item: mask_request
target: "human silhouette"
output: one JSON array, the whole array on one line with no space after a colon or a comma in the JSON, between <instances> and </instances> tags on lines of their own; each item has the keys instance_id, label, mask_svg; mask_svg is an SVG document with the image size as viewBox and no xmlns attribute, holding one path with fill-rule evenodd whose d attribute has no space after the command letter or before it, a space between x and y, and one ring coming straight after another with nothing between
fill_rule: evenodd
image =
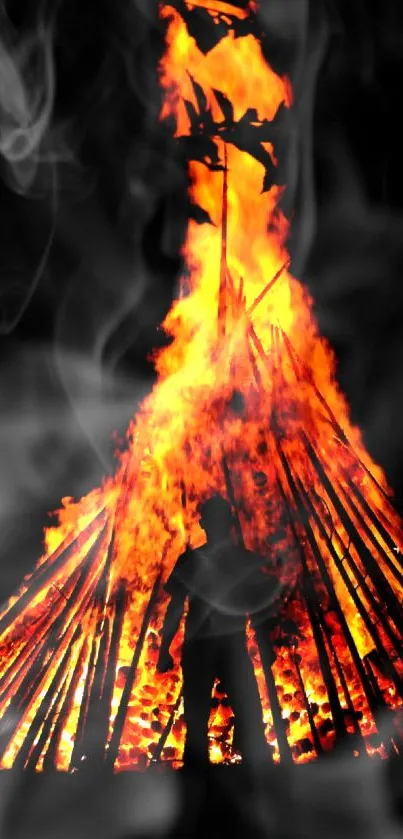
<instances>
[{"instance_id":1,"label":"human silhouette","mask_svg":"<svg viewBox=\"0 0 403 839\"><path fill-rule=\"evenodd\" d=\"M260 697L252 663L247 650L246 626L248 616L252 616L254 626L266 617L275 598L277 583L261 569L267 561L235 543L232 534L234 521L229 503L221 495L215 495L199 506L200 524L208 539L203 546L194 550L188 549L180 556L165 586L171 598L167 611L162 632L162 641L157 668L159 672L166 672L173 667L173 659L169 651L187 604L182 660L184 715L186 727L186 738L183 758L185 766L208 765L208 726L214 682L218 678L226 693L235 717L236 740L244 763L255 765L270 760L270 752L265 736Z\"/></svg>"}]
</instances>

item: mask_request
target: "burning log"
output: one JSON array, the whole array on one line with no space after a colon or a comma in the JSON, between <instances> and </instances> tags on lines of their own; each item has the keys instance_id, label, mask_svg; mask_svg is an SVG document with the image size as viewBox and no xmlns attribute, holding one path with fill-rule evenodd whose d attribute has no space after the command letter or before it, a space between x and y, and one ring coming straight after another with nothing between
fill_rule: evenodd
<instances>
[{"instance_id":1,"label":"burning log","mask_svg":"<svg viewBox=\"0 0 403 839\"><path fill-rule=\"evenodd\" d=\"M249 336L251 340L255 346L258 355L264 363L267 368L267 356L262 345L260 340L252 324L249 324L248 331Z\"/></svg>"},{"instance_id":2,"label":"burning log","mask_svg":"<svg viewBox=\"0 0 403 839\"><path fill-rule=\"evenodd\" d=\"M222 207L222 212L221 231L222 229L221 242L220 277L219 286L218 309L218 335L219 339L224 339L226 332L227 293L226 289L227 285L227 234L228 212L228 201L227 197L228 187L228 168L227 147L224 143L224 161L223 184Z\"/></svg>"},{"instance_id":3,"label":"burning log","mask_svg":"<svg viewBox=\"0 0 403 839\"><path fill-rule=\"evenodd\" d=\"M375 714L377 709L372 690L353 638L342 609L332 585L329 575L309 521L310 508L304 504L304 500L300 493L280 443L278 443L278 449L281 461L296 503L296 508L303 513L302 519L306 534L320 573L326 587L331 606L337 615L352 658L363 687L370 708ZM307 606L313 616L313 622L312 626L315 634L315 642L319 644L322 651L324 646L320 629L310 604L310 595L318 602L315 589L311 583L310 577L303 551L300 556L304 564L305 574L304 578L307 585ZM336 713L340 726L340 731L345 730L344 717L342 724L337 708ZM324 648L323 663L328 672L330 665L326 664L327 658L326 648ZM340 704L337 698L336 706Z\"/></svg>"},{"instance_id":4,"label":"burning log","mask_svg":"<svg viewBox=\"0 0 403 839\"><path fill-rule=\"evenodd\" d=\"M275 274L273 277L262 290L251 305L247 311L249 319L257 307L260 303L273 287L282 274L286 270L290 267L290 261L288 258L286 261Z\"/></svg>"},{"instance_id":5,"label":"burning log","mask_svg":"<svg viewBox=\"0 0 403 839\"><path fill-rule=\"evenodd\" d=\"M182 701L182 691L180 691L176 701L171 710L168 720L162 733L160 739L155 748L153 752L152 762L155 763L159 762L167 741L173 725L175 721L176 715L178 711Z\"/></svg>"},{"instance_id":6,"label":"burning log","mask_svg":"<svg viewBox=\"0 0 403 839\"><path fill-rule=\"evenodd\" d=\"M375 624L371 620L356 588L351 581L343 566L343 561L339 557L318 515L312 505L312 515L320 533L328 544L328 548L343 581L375 644L383 657L387 657L389 662L389 674L398 689L403 697L403 681L396 671L391 660L387 656L386 651L380 637ZM354 563L348 550L345 550L344 559L349 559L350 566L358 581L360 586L391 643L395 648L398 655L401 648L401 642L390 627L382 608L372 593L359 569Z\"/></svg>"},{"instance_id":7,"label":"burning log","mask_svg":"<svg viewBox=\"0 0 403 839\"><path fill-rule=\"evenodd\" d=\"M288 464L284 463L285 457L284 452L280 451L280 459L286 474L288 484L292 490L296 503L296 507L301 511L301 502L304 498L306 506L303 509L302 522L312 548L313 548L318 563L319 571L329 593L333 591L332 585L318 547L315 548L315 540L309 526L309 517L313 515L316 516L316 524L327 542L331 554L335 560L349 591L354 588L351 584L333 547L332 541L329 537L318 515L315 510L312 500L308 498L308 494L301 482L297 479L298 490L295 494L296 486L293 486L292 476ZM368 679L366 671L362 664L355 647L353 639L344 632L347 642L355 664L358 670L372 712L376 715L377 709L377 703L372 688L372 684ZM353 537L353 525L347 530L345 521L344 510L340 503L336 508L351 541ZM301 433L301 437L305 448L309 453L312 461L313 447L308 448L308 442L306 434ZM395 683L399 684L400 678L396 672L390 659L387 659L392 671ZM331 490L330 481L324 485L333 503L333 496ZM374 637L374 628L367 615L365 615L367 624L370 624L373 637ZM322 466L321 470L317 469L323 485L323 474L324 469ZM355 596L353 599L358 607L359 598L354 591ZM365 549L365 544L361 541L357 549ZM396 603L395 596L390 589L391 600ZM315 640L317 645L320 644L319 636L316 634ZM366 613L361 602L359 612ZM317 467L319 463L317 456L313 466ZM379 647L380 641L379 636L375 639ZM336 665L339 676L342 669ZM373 606L377 606L375 598L372 598L373 602ZM339 617L343 615L341 608L338 612ZM380 618L385 623L384 616L380 613ZM326 666L325 659L322 658L321 663ZM325 621L321 621L323 627L325 627ZM379 581L379 568L377 577ZM391 631L388 624L389 635ZM371 595L368 585L367 589Z\"/></svg>"},{"instance_id":8,"label":"burning log","mask_svg":"<svg viewBox=\"0 0 403 839\"><path fill-rule=\"evenodd\" d=\"M42 666L38 663L44 661L40 654L42 649L57 642L58 633L63 630L72 616L76 607L80 608L80 597L92 574L98 558L98 552L104 533L103 528L89 554L86 563L81 571L73 573L66 583L72 583L72 589L71 594L62 607L61 611L54 615L51 611L43 615L44 622L42 635L34 651L30 651L30 645L26 643L25 650L18 656L23 660L16 676L16 680L26 670L28 666L32 667L39 655L37 666ZM8 683L6 690L2 697L3 701L12 684ZM32 664L28 664L32 658Z\"/></svg>"},{"instance_id":9,"label":"burning log","mask_svg":"<svg viewBox=\"0 0 403 839\"><path fill-rule=\"evenodd\" d=\"M114 547L114 540L113 535L108 550L108 556L94 596L94 601L97 606L97 618L94 636L94 643L98 640L96 654L94 648L94 660L92 676L85 716L85 725L80 736L81 748L80 761L84 756L88 758L94 747L94 731L98 725L99 704L101 699L103 683L105 678L107 647L108 643L109 629L107 594L109 583L109 579Z\"/></svg>"},{"instance_id":10,"label":"burning log","mask_svg":"<svg viewBox=\"0 0 403 839\"><path fill-rule=\"evenodd\" d=\"M309 573L305 567L303 577L304 581L305 595L305 600L321 668L323 674L324 682L328 694L336 735L339 740L344 741L348 733L346 725L345 718L339 697L336 681L335 681L322 630L323 618L323 612L314 587L311 583Z\"/></svg>"},{"instance_id":11,"label":"burning log","mask_svg":"<svg viewBox=\"0 0 403 839\"><path fill-rule=\"evenodd\" d=\"M268 633L264 623L253 627L257 643L264 676L278 744L281 762L286 765L292 763L292 751L288 740L286 722L282 715L282 711L278 696L276 685L272 670L272 666L275 660L275 656L270 643Z\"/></svg>"},{"instance_id":12,"label":"burning log","mask_svg":"<svg viewBox=\"0 0 403 839\"><path fill-rule=\"evenodd\" d=\"M357 652L354 655L355 663L361 679L369 704L371 711L378 726L381 726L384 713L387 706L383 695L379 688L374 691L374 678L369 679L367 666L362 664ZM395 683L400 691L402 690L402 681L396 671L391 660L388 656L374 627L371 623L357 596L353 598L356 603L357 607L361 606L361 611L367 626L374 640L376 647L380 651L388 670L389 676ZM353 586L351 591L351 582L348 586L349 591L353 594L354 590ZM363 680L363 669L365 674L365 680ZM300 492L304 491L300 484ZM354 651L350 647L350 652ZM348 576L345 577L348 582ZM357 661L359 664L357 668Z\"/></svg>"},{"instance_id":13,"label":"burning log","mask_svg":"<svg viewBox=\"0 0 403 839\"><path fill-rule=\"evenodd\" d=\"M104 567L98 581L93 600L93 613L96 621L86 680L74 746L70 764L71 768L77 768L77 764L91 748L91 743L97 712L97 708L101 693L105 666L105 650L108 633L108 625L106 613L107 609L107 593L110 582L110 573L114 550L114 537L113 530L108 548L108 552Z\"/></svg>"},{"instance_id":14,"label":"burning log","mask_svg":"<svg viewBox=\"0 0 403 839\"><path fill-rule=\"evenodd\" d=\"M303 378L311 385L318 399L326 411L336 434L339 439L351 452L355 460L374 484L389 504L389 498L382 487L367 467L361 460L353 449L350 442L335 416L328 403L320 391L315 382L311 372L299 357L288 336L282 329L281 334L289 355L298 382Z\"/></svg>"},{"instance_id":15,"label":"burning log","mask_svg":"<svg viewBox=\"0 0 403 839\"><path fill-rule=\"evenodd\" d=\"M392 551L395 553L397 563L403 566L403 561L399 559L399 553L390 534L386 528L387 524L390 527L390 523L379 509L376 514L364 496L360 488L351 478L346 469L342 467L342 475L350 490L355 496L368 517L372 522L374 526L378 531L381 537Z\"/></svg>"},{"instance_id":16,"label":"burning log","mask_svg":"<svg viewBox=\"0 0 403 839\"><path fill-rule=\"evenodd\" d=\"M66 602L61 612L51 626L51 630L44 640L18 688L14 694L3 718L3 722L6 723L7 734L0 736L0 753L3 754L12 735L16 730L28 706L34 697L44 676L44 671L51 660L54 651L58 646L62 647L63 642L68 635L72 626L72 617L71 613L77 606L77 601L92 571L97 555L96 549L99 543L98 538L91 553L91 561L81 570L71 596ZM79 602L78 611L76 615L77 621L84 612L87 604L92 594L91 586L87 591L84 601Z\"/></svg>"},{"instance_id":17,"label":"burning log","mask_svg":"<svg viewBox=\"0 0 403 839\"><path fill-rule=\"evenodd\" d=\"M10 668L6 670L5 674L1 682L2 692L0 696L0 700L1 706L6 701L8 696L13 695L21 679L26 671L31 668L45 641L45 634L43 634L35 644L28 650L28 645L24 650L27 654L25 656L21 653L12 664ZM15 670L15 674L11 677L11 670Z\"/></svg>"},{"instance_id":18,"label":"burning log","mask_svg":"<svg viewBox=\"0 0 403 839\"><path fill-rule=\"evenodd\" d=\"M65 676L66 666L73 648L80 636L82 631L79 625L73 635L63 656L49 687L44 696L37 711L15 761L15 766L22 768L24 767L29 756L31 749L40 730L45 721L47 716L52 710L52 705L57 704L57 696L55 697Z\"/></svg>"},{"instance_id":19,"label":"burning log","mask_svg":"<svg viewBox=\"0 0 403 839\"><path fill-rule=\"evenodd\" d=\"M91 650L87 670L77 727L70 762L69 771L74 771L78 769L80 761L83 755L83 750L82 746L84 733L88 710L92 682L97 651L98 641L94 631L95 625L99 608L98 603L93 606L91 617L95 619L90 621L90 627L92 631L92 639Z\"/></svg>"},{"instance_id":20,"label":"burning log","mask_svg":"<svg viewBox=\"0 0 403 839\"><path fill-rule=\"evenodd\" d=\"M350 508L356 519L359 523L361 528L380 556L382 560L402 588L403 586L403 575L392 561L385 550L379 542L375 534L368 525L356 504L346 490L341 482L337 482L338 487L345 500L345 502ZM377 520L375 515L373 515L375 526L380 535L382 526ZM394 542L389 538L387 542L392 546ZM348 483L349 489L352 482L350 480ZM370 509L369 505L366 506ZM383 530L385 534L387 533Z\"/></svg>"},{"instance_id":21,"label":"burning log","mask_svg":"<svg viewBox=\"0 0 403 839\"><path fill-rule=\"evenodd\" d=\"M73 612L77 601L77 584L82 580L85 585L86 576L84 568L80 573L79 569L67 580L65 588L70 593L67 598L64 592L58 590L59 600L54 608L43 611L35 625L35 644L30 644L28 639L16 653L0 682L0 707L6 700L8 695L14 691L24 673L28 671L46 639L48 633L52 631L52 626L60 615L60 610L64 609L64 620L68 620L65 603L69 603ZM73 599L70 598L73 593Z\"/></svg>"},{"instance_id":22,"label":"burning log","mask_svg":"<svg viewBox=\"0 0 403 839\"><path fill-rule=\"evenodd\" d=\"M300 668L300 665L302 660L301 656L294 652L292 658L297 675L299 685L304 701L307 713L315 749L318 756L323 753L323 750L321 742L316 726L313 712L312 711L311 705L307 696Z\"/></svg>"},{"instance_id":23,"label":"burning log","mask_svg":"<svg viewBox=\"0 0 403 839\"><path fill-rule=\"evenodd\" d=\"M259 368L256 361L252 346L252 337L249 329L246 335L248 355L251 366L258 391L259 392L263 389L262 377Z\"/></svg>"},{"instance_id":24,"label":"burning log","mask_svg":"<svg viewBox=\"0 0 403 839\"><path fill-rule=\"evenodd\" d=\"M384 601L389 613L403 638L403 611L389 583L380 569L351 520L333 487L324 467L315 452L304 431L301 434L312 463L339 517L348 536L371 574L377 586L379 594Z\"/></svg>"},{"instance_id":25,"label":"burning log","mask_svg":"<svg viewBox=\"0 0 403 839\"><path fill-rule=\"evenodd\" d=\"M159 591L161 580L161 572L156 578L147 607L145 611L137 643L129 670L127 674L125 684L116 716L112 733L105 757L106 764L111 768L114 766L118 753L133 686L146 634L156 603Z\"/></svg>"},{"instance_id":26,"label":"burning log","mask_svg":"<svg viewBox=\"0 0 403 839\"><path fill-rule=\"evenodd\" d=\"M386 736L393 748L398 753L403 753L403 738L391 715L391 708L386 704L384 696L378 685L373 669L370 656L364 656L364 665L366 672L374 693L375 701L378 706L379 717L381 723L380 728L382 731L382 725L385 721L385 711L387 714L388 727L386 729Z\"/></svg>"},{"instance_id":27,"label":"burning log","mask_svg":"<svg viewBox=\"0 0 403 839\"><path fill-rule=\"evenodd\" d=\"M40 735L33 745L28 758L24 765L24 758L21 754L21 768L32 771L36 769L44 749L51 733L52 727L57 719L68 679L68 674L65 675L55 695L51 701L50 706L45 718ZM15 762L15 766L18 766L20 756L18 755ZM25 739L24 746L27 743Z\"/></svg>"},{"instance_id":28,"label":"burning log","mask_svg":"<svg viewBox=\"0 0 403 839\"><path fill-rule=\"evenodd\" d=\"M57 762L57 754L63 730L66 724L73 705L75 695L78 687L79 681L88 652L88 645L87 640L85 638L72 675L62 704L57 717L44 757L43 766L44 770L55 770ZM36 757L31 756L28 766L29 768L32 763L35 767L40 755L41 751L38 746Z\"/></svg>"},{"instance_id":29,"label":"burning log","mask_svg":"<svg viewBox=\"0 0 403 839\"><path fill-rule=\"evenodd\" d=\"M303 550L300 547L300 556L303 569L305 588L305 597L307 604L313 602L317 612L321 632L323 633L323 641L319 641L318 653L324 655L325 668L323 672L326 688L329 683L326 678L330 671L331 698L329 694L333 719L336 720L332 710L334 706L337 721L336 734L338 727L343 739L347 733L344 714L338 699L338 694L324 640L325 639L331 651L339 680L342 686L347 706L352 716L356 735L362 740L361 732L356 719L354 707L349 693L347 683L329 632L320 602L310 577ZM300 686L304 696L315 747L319 755L321 746L310 705L308 701L299 667L299 662L295 659L295 664L297 668ZM294 522L287 499L280 481L278 477L278 488L283 499L296 544L299 544L298 536L296 531ZM313 632L317 632L318 628L316 623L315 610L311 611L309 615ZM340 713L344 718L341 724ZM337 695L337 700L335 700L334 691ZM314 725L316 733L314 734L313 727Z\"/></svg>"},{"instance_id":30,"label":"burning log","mask_svg":"<svg viewBox=\"0 0 403 839\"><path fill-rule=\"evenodd\" d=\"M362 735L361 729L358 723L357 715L351 697L344 671L338 656L337 651L333 642L332 636L327 625L326 620L325 619L322 625L322 630L334 661L335 667L343 692L349 715L354 728L355 735L357 740L357 745L361 745L361 754L365 756L367 755L364 739Z\"/></svg>"},{"instance_id":31,"label":"burning log","mask_svg":"<svg viewBox=\"0 0 403 839\"><path fill-rule=\"evenodd\" d=\"M87 533L89 540L98 524L100 519L104 518L105 508L103 508L97 515L93 521L80 533L69 542L70 537L65 538L68 543L61 551L61 547L55 552L57 558L38 568L29 582L27 590L21 595L0 620L0 637L18 618L34 598L51 580L63 567L67 563L74 548L78 540L82 540L83 534ZM96 552L103 537L106 521L104 520L103 525L90 552L90 557Z\"/></svg>"},{"instance_id":32,"label":"burning log","mask_svg":"<svg viewBox=\"0 0 403 839\"><path fill-rule=\"evenodd\" d=\"M109 630L109 619L103 613L102 607L99 607L94 637L98 642L95 646L92 667L88 674L86 712L83 720L78 757L75 757L75 767L78 759L80 763L85 760L85 769L89 768L97 760L93 753L104 749L104 742L95 741L95 734L98 739L98 715L102 689L102 683L105 676L106 658Z\"/></svg>"},{"instance_id":33,"label":"burning log","mask_svg":"<svg viewBox=\"0 0 403 839\"><path fill-rule=\"evenodd\" d=\"M102 638L99 651L99 658L102 662L99 669L99 678L104 680L101 687L95 676L92 687L93 695L93 718L90 717L91 709L91 699L87 716L87 727L91 738L91 742L87 749L83 745L83 750L88 756L88 763L103 763L109 735L109 723L111 712L111 707L116 675L119 647L123 623L126 594L126 581L121 580L114 599L114 615L110 633L107 629ZM106 653L106 638L110 634L108 653ZM96 740L94 743L94 733L96 729ZM98 667L95 666L95 675ZM103 643L105 637L105 646Z\"/></svg>"}]
</instances>

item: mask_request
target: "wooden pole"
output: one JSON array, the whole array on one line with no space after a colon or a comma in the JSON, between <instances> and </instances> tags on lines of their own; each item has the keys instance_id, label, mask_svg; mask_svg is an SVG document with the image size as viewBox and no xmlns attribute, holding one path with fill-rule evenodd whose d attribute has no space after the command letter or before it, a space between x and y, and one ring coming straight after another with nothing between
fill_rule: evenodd
<instances>
[{"instance_id":1,"label":"wooden pole","mask_svg":"<svg viewBox=\"0 0 403 839\"><path fill-rule=\"evenodd\" d=\"M113 600L113 614L105 622L98 652L98 659L95 665L90 699L86 719L86 727L88 731L88 743L84 742L81 749L86 755L87 759L85 764L86 768L95 764L101 765L104 761L109 735L109 726L112 700L115 684L119 646L124 617L126 586L125 580L121 580Z\"/></svg>"},{"instance_id":2,"label":"wooden pole","mask_svg":"<svg viewBox=\"0 0 403 839\"><path fill-rule=\"evenodd\" d=\"M224 164L223 181L222 204L221 239L220 276L219 282L218 305L218 335L220 341L225 337L226 331L227 290L227 237L228 215L228 166L227 147L224 143Z\"/></svg>"},{"instance_id":3,"label":"wooden pole","mask_svg":"<svg viewBox=\"0 0 403 839\"><path fill-rule=\"evenodd\" d=\"M392 561L385 550L379 542L375 534L368 525L363 515L351 496L346 490L342 483L338 481L337 484L340 492L344 497L345 504L347 504L369 540L379 554L382 561L387 567L398 583L403 590L403 575ZM374 515L371 520L379 533L382 526ZM348 486L351 490L353 483L350 479ZM389 537L389 545L394 543Z\"/></svg>"},{"instance_id":4,"label":"wooden pole","mask_svg":"<svg viewBox=\"0 0 403 839\"><path fill-rule=\"evenodd\" d=\"M364 495L360 488L351 478L347 470L341 465L341 471L348 485L349 489L355 496L367 515L378 530L382 538L391 550L395 551L396 546L392 537L386 527L391 525L381 509L379 509L375 512ZM401 567L403 566L403 560L399 560L399 555L396 553L396 560Z\"/></svg>"},{"instance_id":5,"label":"wooden pole","mask_svg":"<svg viewBox=\"0 0 403 839\"><path fill-rule=\"evenodd\" d=\"M361 467L384 497L390 506L390 500L383 488L361 460L353 449L345 433L338 422L333 412L317 386L310 371L299 356L292 344L287 334L281 329L281 334L289 355L296 377L299 382L303 376L308 383L312 386L318 399L326 411L333 427L338 437L352 453L356 461Z\"/></svg>"},{"instance_id":6,"label":"wooden pole","mask_svg":"<svg viewBox=\"0 0 403 839\"><path fill-rule=\"evenodd\" d=\"M68 679L68 673L65 673L60 686L52 700L43 724L42 730L38 739L31 749L28 757L23 768L28 771L35 771L36 768L51 732L52 726L57 718ZM18 757L13 766L18 768Z\"/></svg>"},{"instance_id":7,"label":"wooden pole","mask_svg":"<svg viewBox=\"0 0 403 839\"><path fill-rule=\"evenodd\" d=\"M302 571L303 590L308 614L317 648L325 685L327 689L337 736L344 740L348 732L346 727L344 715L340 702L336 683L334 679L332 670L326 647L325 638L328 639L322 606L311 577L304 552L300 545L293 518L290 511L288 501L280 480L277 475L277 484L283 500L295 541L299 548Z\"/></svg>"},{"instance_id":8,"label":"wooden pole","mask_svg":"<svg viewBox=\"0 0 403 839\"><path fill-rule=\"evenodd\" d=\"M378 715L380 723L378 726L379 731L382 731L382 723L384 726L385 714L387 714L389 726L389 732L387 732L387 737L393 748L397 749L400 754L402 751L402 737L395 722L391 713L392 709L387 704L377 682L368 656L364 656L364 666L373 689L375 700L378 706ZM394 733L390 733L390 727L393 727Z\"/></svg>"},{"instance_id":9,"label":"wooden pole","mask_svg":"<svg viewBox=\"0 0 403 839\"><path fill-rule=\"evenodd\" d=\"M91 572L91 565L83 568L70 599L66 603L63 610L52 628L32 666L26 674L16 693L12 698L5 715L11 722L5 737L1 739L1 747L6 749L8 743L14 735L31 702L35 700L36 694L44 678L44 672L53 660L54 649L62 649L65 641L71 633L74 626L80 627L82 618L92 595L92 586L88 588L75 616L76 619L74 625L72 620L67 624L67 618L71 605L75 603L77 593L86 581ZM39 710L33 720L34 725ZM71 640L66 644L71 647ZM63 659L66 653L62 653Z\"/></svg>"},{"instance_id":10,"label":"wooden pole","mask_svg":"<svg viewBox=\"0 0 403 839\"><path fill-rule=\"evenodd\" d=\"M181 690L174 705L172 707L169 718L162 733L159 741L153 754L152 763L156 763L160 761L163 749L164 749L173 725L182 700L182 690Z\"/></svg>"},{"instance_id":11,"label":"wooden pole","mask_svg":"<svg viewBox=\"0 0 403 839\"><path fill-rule=\"evenodd\" d=\"M348 686L342 666L339 660L335 646L334 646L332 637L325 620L322 625L322 629L324 634L332 656L343 692L348 711L351 717L356 737L357 737L357 743L360 742L362 754L367 757L367 753L364 739L356 716L356 712L353 704Z\"/></svg>"},{"instance_id":12,"label":"wooden pole","mask_svg":"<svg viewBox=\"0 0 403 839\"><path fill-rule=\"evenodd\" d=\"M82 532L72 542L68 544L52 563L45 562L42 566L39 567L33 578L28 584L28 588L10 608L0 621L0 638L10 625L15 622L27 606L29 606L34 598L45 585L50 584L52 579L63 567L67 562L78 538L82 537ZM94 531L99 519L103 516L104 510L102 510L83 532L87 531L90 537ZM103 536L105 527L105 522L103 522L101 529L90 552L91 554L97 550Z\"/></svg>"},{"instance_id":13,"label":"wooden pole","mask_svg":"<svg viewBox=\"0 0 403 839\"><path fill-rule=\"evenodd\" d=\"M73 706L74 699L78 686L80 677L83 671L85 660L88 654L88 640L84 638L82 647L68 687L53 730L44 758L43 766L44 770L52 770L56 768L57 762L58 751L63 730L68 721L69 716Z\"/></svg>"},{"instance_id":14,"label":"wooden pole","mask_svg":"<svg viewBox=\"0 0 403 839\"><path fill-rule=\"evenodd\" d=\"M313 715L311 705L307 696L300 668L301 656L295 652L292 655L292 659L296 670L298 681L303 698L309 722L313 740L314 747L318 757L324 752L322 746Z\"/></svg>"},{"instance_id":15,"label":"wooden pole","mask_svg":"<svg viewBox=\"0 0 403 839\"><path fill-rule=\"evenodd\" d=\"M91 653L91 666L88 670L85 691L85 705L83 702L83 716L80 712L79 727L79 737L77 737L73 751L76 768L84 756L88 758L93 746L94 732L97 722L97 715L106 663L106 648L108 640L107 597L111 567L114 553L114 532L113 527L109 544L107 558L96 588L94 597L97 613L97 617ZM87 760L85 768L89 765Z\"/></svg>"},{"instance_id":16,"label":"wooden pole","mask_svg":"<svg viewBox=\"0 0 403 839\"><path fill-rule=\"evenodd\" d=\"M279 749L281 763L285 765L291 765L293 762L292 751L287 736L286 723L282 715L282 711L277 692L274 676L272 670L272 666L275 660L275 656L267 634L264 630L264 625L254 626L252 620L252 625L254 630L265 680L277 740Z\"/></svg>"},{"instance_id":17,"label":"wooden pole","mask_svg":"<svg viewBox=\"0 0 403 839\"><path fill-rule=\"evenodd\" d=\"M139 636L120 701L119 707L117 712L111 737L105 757L105 763L112 769L117 758L122 735L135 678L139 661L147 631L158 597L162 575L159 573L155 581L146 610L144 614Z\"/></svg>"},{"instance_id":18,"label":"wooden pole","mask_svg":"<svg viewBox=\"0 0 403 839\"><path fill-rule=\"evenodd\" d=\"M376 647L384 659L388 660L391 678L403 699L403 680L397 672L385 649L375 625L371 620L358 593L343 566L343 561L339 558L318 514L306 493L307 503L309 503L313 518L323 538L327 543L329 551L352 599L362 617ZM399 656L401 653L401 642L389 625L380 605L372 593L359 569L354 563L350 554L346 552L346 560L348 557L351 570L355 575L367 599L374 611L386 634ZM300 487L301 494L306 492L301 484Z\"/></svg>"},{"instance_id":19,"label":"wooden pole","mask_svg":"<svg viewBox=\"0 0 403 839\"><path fill-rule=\"evenodd\" d=\"M368 549L358 531L355 527L334 489L330 480L312 445L304 431L301 431L301 438L317 474L331 501L348 536L351 540L372 576L380 595L383 599L391 617L400 633L403 637L403 614L402 609L389 583Z\"/></svg>"},{"instance_id":20,"label":"wooden pole","mask_svg":"<svg viewBox=\"0 0 403 839\"><path fill-rule=\"evenodd\" d=\"M57 700L57 693L66 674L66 667L73 647L78 640L81 633L81 626L77 626L75 631L57 668L50 685L47 690L32 721L28 731L14 763L14 768L23 768L29 756L31 749L38 734L48 714L52 704ZM14 731L9 738L9 742L14 735Z\"/></svg>"},{"instance_id":21,"label":"wooden pole","mask_svg":"<svg viewBox=\"0 0 403 839\"><path fill-rule=\"evenodd\" d=\"M95 550L92 554L92 562L82 569L70 599L66 602L39 650L29 669L26 673L16 692L12 697L3 719L9 721L6 734L0 736L0 753L1 755L18 727L27 707L33 699L44 676L44 672L51 660L55 648L62 645L64 640L70 629L67 620L71 609L81 588L87 579L97 558ZM78 617L85 607L91 593L90 588L78 612Z\"/></svg>"},{"instance_id":22,"label":"wooden pole","mask_svg":"<svg viewBox=\"0 0 403 839\"><path fill-rule=\"evenodd\" d=\"M82 748L90 694L92 682L94 674L94 668L97 652L98 640L95 634L95 626L92 635L92 642L87 672L85 680L78 721L74 740L74 744L70 760L70 771L76 770L80 768L80 762L83 755L83 750ZM93 617L96 622L97 619L97 613L99 610L99 604L95 603L93 609ZM92 626L92 622L90 622L90 627Z\"/></svg>"},{"instance_id":23,"label":"wooden pole","mask_svg":"<svg viewBox=\"0 0 403 839\"><path fill-rule=\"evenodd\" d=\"M364 692L371 710L376 713L376 709L372 690L367 678L367 676L346 619L337 597L327 569L316 541L309 519L309 509L307 509L301 497L286 457L279 442L278 447L280 457L288 482L296 503L297 510L303 511L304 516L303 521L305 531L323 581L325 584L331 606L337 614L340 625L353 661L362 684ZM303 558L303 551L301 555Z\"/></svg>"},{"instance_id":24,"label":"wooden pole","mask_svg":"<svg viewBox=\"0 0 403 839\"><path fill-rule=\"evenodd\" d=\"M112 708L112 702L115 686L120 644L122 633L125 613L126 595L126 581L122 579L119 583L115 598L115 610L113 623L106 671L99 711L99 724L103 727L104 733L104 737L99 739L104 743L102 750L102 760L105 759L109 735L110 719Z\"/></svg>"},{"instance_id":25,"label":"wooden pole","mask_svg":"<svg viewBox=\"0 0 403 839\"><path fill-rule=\"evenodd\" d=\"M292 260L288 259L286 261L275 274L272 278L266 285L256 298L247 311L248 317L252 317L251 316L259 304L261 302L284 272L286 270L289 268L291 261Z\"/></svg>"}]
</instances>

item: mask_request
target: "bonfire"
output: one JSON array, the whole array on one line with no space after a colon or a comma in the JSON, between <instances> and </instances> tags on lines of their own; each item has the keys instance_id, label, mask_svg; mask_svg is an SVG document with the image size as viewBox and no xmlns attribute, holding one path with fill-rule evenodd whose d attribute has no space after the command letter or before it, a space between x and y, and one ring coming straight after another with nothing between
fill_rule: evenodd
<instances>
[{"instance_id":1,"label":"bonfire","mask_svg":"<svg viewBox=\"0 0 403 839\"><path fill-rule=\"evenodd\" d=\"M198 503L218 491L230 501L236 518L236 539L268 559L269 573L278 579L280 593L273 618L258 630L248 627L248 642L260 693L267 739L276 762L305 763L343 742L353 755L369 758L401 751L403 732L403 597L402 530L383 471L371 461L335 379L335 357L318 333L307 288L291 275L287 243L289 223L278 206L285 187L281 182L280 149L292 103L291 82L275 73L265 61L253 3L192 3L176 0L159 7L166 30L166 49L159 70L163 99L161 121L170 120L177 141L188 158L191 211L183 252L184 267L177 296L162 326L172 341L154 356L158 380L128 429L126 450L120 453L115 476L78 501L64 498L57 525L45 531L45 552L0 615L0 766L82 772L86 766L105 764L116 770L147 768L153 761L180 768L184 741L179 654L182 632L175 638L175 671L161 675L156 670L162 624L168 600L162 587L183 549L204 542L197 514ZM216 684L210 721L210 758L213 763L238 762L233 714L220 684ZM388 718L387 735L381 734L384 717Z\"/></svg>"}]
</instances>

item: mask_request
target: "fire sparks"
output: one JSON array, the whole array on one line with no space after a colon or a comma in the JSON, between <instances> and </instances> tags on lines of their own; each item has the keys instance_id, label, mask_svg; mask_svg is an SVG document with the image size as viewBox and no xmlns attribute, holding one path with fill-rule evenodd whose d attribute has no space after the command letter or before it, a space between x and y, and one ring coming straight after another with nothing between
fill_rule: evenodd
<instances>
[{"instance_id":1,"label":"fire sparks","mask_svg":"<svg viewBox=\"0 0 403 839\"><path fill-rule=\"evenodd\" d=\"M190 198L199 215L189 221L184 251L187 277L163 325L173 342L156 356L158 382L129 429L127 451L122 455L116 476L77 503L65 498L57 528L46 531L45 554L1 614L0 735L1 765L81 771L87 764L105 762L117 769L146 767L152 759L180 766L185 736L179 658L183 627L175 641L175 672L161 676L156 673L160 626L167 602L161 586L186 544L198 546L203 540L196 512L198 502L217 490L230 497L238 512L240 530L247 546L267 557L270 570L284 592L283 605L266 637L248 628L248 642L260 692L267 737L276 761L310 761L349 734L354 735L354 753L381 754L401 748L403 689L403 567L401 562L402 528L388 498L385 478L366 453L358 430L350 424L347 404L335 381L334 354L318 334L307 292L290 273L286 241L290 226L277 207L282 191L279 164L291 103L290 82L271 71L253 29L235 32L233 20L246 22L253 16L254 4L233 8L230 3L198 3L210 21L209 46L200 47L187 17L195 5L175 1L160 8L167 27L166 52L159 71L164 100L161 117L175 122L175 136L189 158ZM220 685L215 686L210 721L210 760L238 762L232 714ZM382 742L377 732L385 713L393 720L388 741Z\"/></svg>"}]
</instances>

